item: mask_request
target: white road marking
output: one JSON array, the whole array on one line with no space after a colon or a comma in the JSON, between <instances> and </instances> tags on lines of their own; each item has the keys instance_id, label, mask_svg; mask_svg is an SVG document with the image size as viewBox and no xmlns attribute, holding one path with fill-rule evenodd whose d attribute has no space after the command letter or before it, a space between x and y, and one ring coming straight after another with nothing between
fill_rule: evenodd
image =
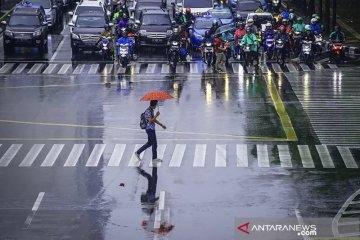
<instances>
[{"instance_id":1,"label":"white road marking","mask_svg":"<svg viewBox=\"0 0 360 240\"><path fill-rule=\"evenodd\" d=\"M165 206L165 191L160 191L159 200L159 210L164 210Z\"/></svg>"},{"instance_id":2,"label":"white road marking","mask_svg":"<svg viewBox=\"0 0 360 240\"><path fill-rule=\"evenodd\" d=\"M98 164L102 155L106 145L104 144L96 144L93 150L90 155L86 164L87 167L92 166L90 167L94 167L98 166Z\"/></svg>"},{"instance_id":3,"label":"white road marking","mask_svg":"<svg viewBox=\"0 0 360 240\"><path fill-rule=\"evenodd\" d=\"M155 73L156 65L156 64L148 64L146 72L148 74L154 74Z\"/></svg>"},{"instance_id":4,"label":"white road marking","mask_svg":"<svg viewBox=\"0 0 360 240\"><path fill-rule=\"evenodd\" d=\"M28 74L39 74L41 70L44 65L44 64L37 63L35 64L34 64L30 70L29 69Z\"/></svg>"},{"instance_id":5,"label":"white road marking","mask_svg":"<svg viewBox=\"0 0 360 240\"><path fill-rule=\"evenodd\" d=\"M217 144L216 146L215 163L215 167L226 167L227 162L226 161L226 144Z\"/></svg>"},{"instance_id":6,"label":"white road marking","mask_svg":"<svg viewBox=\"0 0 360 240\"><path fill-rule=\"evenodd\" d=\"M338 146L337 148L347 168L358 168L358 166L352 155L351 151L350 151L349 147L342 147Z\"/></svg>"},{"instance_id":7,"label":"white road marking","mask_svg":"<svg viewBox=\"0 0 360 240\"><path fill-rule=\"evenodd\" d=\"M12 160L15 156L22 146L22 144L12 144L4 154L0 160L0 167L7 167Z\"/></svg>"},{"instance_id":8,"label":"white road marking","mask_svg":"<svg viewBox=\"0 0 360 240\"><path fill-rule=\"evenodd\" d=\"M47 155L45 159L41 165L41 167L52 167L55 162L57 159L64 146L64 144L54 144L53 146Z\"/></svg>"},{"instance_id":9,"label":"white road marking","mask_svg":"<svg viewBox=\"0 0 360 240\"><path fill-rule=\"evenodd\" d=\"M254 66L249 66L247 69L248 73L250 74L254 74L255 73L255 69Z\"/></svg>"},{"instance_id":10,"label":"white road marking","mask_svg":"<svg viewBox=\"0 0 360 240\"><path fill-rule=\"evenodd\" d=\"M132 156L128 165L130 167L138 167L140 166L140 162L136 156L135 157L135 152L143 145L139 144L136 144L133 153L132 151ZM143 160L144 153L145 151L140 154L141 161L142 160Z\"/></svg>"},{"instance_id":11,"label":"white road marking","mask_svg":"<svg viewBox=\"0 0 360 240\"><path fill-rule=\"evenodd\" d=\"M114 64L106 64L104 68L102 73L107 76L107 75L111 75L112 72L114 67Z\"/></svg>"},{"instance_id":12,"label":"white road marking","mask_svg":"<svg viewBox=\"0 0 360 240\"><path fill-rule=\"evenodd\" d=\"M85 67L85 64L79 64L79 66L78 64L73 72L73 74L82 74L83 71Z\"/></svg>"},{"instance_id":13,"label":"white road marking","mask_svg":"<svg viewBox=\"0 0 360 240\"><path fill-rule=\"evenodd\" d=\"M244 69L242 65L238 63L232 63L233 72L236 73L244 73Z\"/></svg>"},{"instance_id":14,"label":"white road marking","mask_svg":"<svg viewBox=\"0 0 360 240\"><path fill-rule=\"evenodd\" d=\"M99 65L100 64L91 64L90 70L89 70L88 74L97 74L98 73Z\"/></svg>"},{"instance_id":15,"label":"white road marking","mask_svg":"<svg viewBox=\"0 0 360 240\"><path fill-rule=\"evenodd\" d=\"M68 35L66 35L62 40L58 46L55 52L50 60L50 62L53 62L57 56L62 47L63 47L65 40L66 39L70 36Z\"/></svg>"},{"instance_id":16,"label":"white road marking","mask_svg":"<svg viewBox=\"0 0 360 240\"><path fill-rule=\"evenodd\" d=\"M127 69L128 68L124 68L120 66L119 67L117 73L118 74L125 74Z\"/></svg>"},{"instance_id":17,"label":"white road marking","mask_svg":"<svg viewBox=\"0 0 360 240\"><path fill-rule=\"evenodd\" d=\"M13 74L21 74L24 69L26 68L27 64L28 63L21 63L21 65L20 63L12 73Z\"/></svg>"},{"instance_id":18,"label":"white road marking","mask_svg":"<svg viewBox=\"0 0 360 240\"><path fill-rule=\"evenodd\" d=\"M320 159L324 168L335 168L334 164L331 158L330 154L326 145L316 145L316 148L318 153L320 157Z\"/></svg>"},{"instance_id":19,"label":"white road marking","mask_svg":"<svg viewBox=\"0 0 360 240\"><path fill-rule=\"evenodd\" d=\"M44 70L43 74L52 74L54 70L57 66L59 64L49 64L47 68Z\"/></svg>"},{"instance_id":20,"label":"white road marking","mask_svg":"<svg viewBox=\"0 0 360 240\"><path fill-rule=\"evenodd\" d=\"M257 144L257 150L258 166L261 167L270 167L269 157L268 152L267 145Z\"/></svg>"},{"instance_id":21,"label":"white road marking","mask_svg":"<svg viewBox=\"0 0 360 240\"><path fill-rule=\"evenodd\" d=\"M275 73L283 73L283 71L278 63L272 63L271 65Z\"/></svg>"},{"instance_id":22,"label":"white road marking","mask_svg":"<svg viewBox=\"0 0 360 240\"><path fill-rule=\"evenodd\" d=\"M126 146L126 144L116 144L113 151L112 155L108 163L108 166L119 166L125 150Z\"/></svg>"},{"instance_id":23,"label":"white road marking","mask_svg":"<svg viewBox=\"0 0 360 240\"><path fill-rule=\"evenodd\" d=\"M327 65L331 68L329 69L337 69L338 68L336 64L329 64Z\"/></svg>"},{"instance_id":24,"label":"white road marking","mask_svg":"<svg viewBox=\"0 0 360 240\"><path fill-rule=\"evenodd\" d=\"M305 224L299 210L297 209L295 209L295 212L299 225L303 225L304 226ZM307 236L303 236L303 240L312 240Z\"/></svg>"},{"instance_id":25,"label":"white road marking","mask_svg":"<svg viewBox=\"0 0 360 240\"><path fill-rule=\"evenodd\" d=\"M288 68L289 72L298 72L298 71L293 64L289 63L286 63L286 67Z\"/></svg>"},{"instance_id":26,"label":"white road marking","mask_svg":"<svg viewBox=\"0 0 360 240\"><path fill-rule=\"evenodd\" d=\"M159 159L163 160L164 158L164 156L166 148L166 144L160 144L159 146L158 144L157 151L157 155ZM161 162L157 162L159 163L156 163L156 167L160 167L162 163ZM153 167L153 164L152 159L149 164L149 167Z\"/></svg>"},{"instance_id":27,"label":"white road marking","mask_svg":"<svg viewBox=\"0 0 360 240\"><path fill-rule=\"evenodd\" d=\"M62 74L61 75L69 73L70 70L72 66L71 64L64 64L58 72L58 74Z\"/></svg>"},{"instance_id":28,"label":"white road marking","mask_svg":"<svg viewBox=\"0 0 360 240\"><path fill-rule=\"evenodd\" d=\"M36 213L39 208L40 205L42 201L45 194L45 192L40 192L38 195L32 208L32 210L31 215L30 213L25 221L25 228L28 228L30 225L32 221L32 220Z\"/></svg>"},{"instance_id":29,"label":"white road marking","mask_svg":"<svg viewBox=\"0 0 360 240\"><path fill-rule=\"evenodd\" d=\"M80 157L85 146L85 144L74 144L74 145L64 165L66 167L71 167L76 166L77 163Z\"/></svg>"},{"instance_id":30,"label":"white road marking","mask_svg":"<svg viewBox=\"0 0 360 240\"><path fill-rule=\"evenodd\" d=\"M238 144L236 145L237 163L237 167L248 167L248 156L247 145L245 144Z\"/></svg>"},{"instance_id":31,"label":"white road marking","mask_svg":"<svg viewBox=\"0 0 360 240\"><path fill-rule=\"evenodd\" d=\"M290 156L289 147L288 145L279 145L277 146L279 154L279 155L281 166L282 167L292 167L291 154Z\"/></svg>"},{"instance_id":32,"label":"white road marking","mask_svg":"<svg viewBox=\"0 0 360 240\"><path fill-rule=\"evenodd\" d=\"M315 64L314 65L316 70L324 70L325 68L320 64L322 63L317 63Z\"/></svg>"},{"instance_id":33,"label":"white road marking","mask_svg":"<svg viewBox=\"0 0 360 240\"><path fill-rule=\"evenodd\" d=\"M140 67L142 67L138 64L137 63L134 67L133 65L132 71L133 69L133 73L138 74L140 73Z\"/></svg>"},{"instance_id":34,"label":"white road marking","mask_svg":"<svg viewBox=\"0 0 360 240\"><path fill-rule=\"evenodd\" d=\"M182 65L178 65L176 68L176 73L184 73L184 66Z\"/></svg>"},{"instance_id":35,"label":"white road marking","mask_svg":"<svg viewBox=\"0 0 360 240\"><path fill-rule=\"evenodd\" d=\"M162 66L161 73L166 74L168 74L170 72L169 65L167 64L162 64Z\"/></svg>"},{"instance_id":36,"label":"white road marking","mask_svg":"<svg viewBox=\"0 0 360 240\"><path fill-rule=\"evenodd\" d=\"M22 167L31 167L31 166L36 159L39 154L45 145L46 144L36 144L32 146L32 147L23 160L20 164L19 166Z\"/></svg>"},{"instance_id":37,"label":"white road marking","mask_svg":"<svg viewBox=\"0 0 360 240\"><path fill-rule=\"evenodd\" d=\"M10 73L11 70L15 64L13 63L7 63L3 65L0 70L0 74L5 74Z\"/></svg>"},{"instance_id":38,"label":"white road marking","mask_svg":"<svg viewBox=\"0 0 360 240\"><path fill-rule=\"evenodd\" d=\"M199 73L199 71L198 64L196 63L190 63L190 73L197 74L195 73Z\"/></svg>"},{"instance_id":39,"label":"white road marking","mask_svg":"<svg viewBox=\"0 0 360 240\"><path fill-rule=\"evenodd\" d=\"M269 73L269 69L266 64L264 64L261 66L261 70L263 74L265 74Z\"/></svg>"},{"instance_id":40,"label":"white road marking","mask_svg":"<svg viewBox=\"0 0 360 240\"><path fill-rule=\"evenodd\" d=\"M303 71L311 71L310 67L307 65L303 63L300 63L300 67L301 67Z\"/></svg>"},{"instance_id":41,"label":"white road marking","mask_svg":"<svg viewBox=\"0 0 360 240\"><path fill-rule=\"evenodd\" d=\"M156 230L160 229L161 223L161 210L160 210L156 208L155 211L154 227L155 231Z\"/></svg>"},{"instance_id":42,"label":"white road marking","mask_svg":"<svg viewBox=\"0 0 360 240\"><path fill-rule=\"evenodd\" d=\"M169 167L180 167L185 152L186 146L186 144L176 144L172 157L170 162Z\"/></svg>"},{"instance_id":43,"label":"white road marking","mask_svg":"<svg viewBox=\"0 0 360 240\"><path fill-rule=\"evenodd\" d=\"M193 166L196 167L203 167L205 166L206 148L206 144L196 144L195 154L194 157L194 161Z\"/></svg>"},{"instance_id":44,"label":"white road marking","mask_svg":"<svg viewBox=\"0 0 360 240\"><path fill-rule=\"evenodd\" d=\"M309 148L307 145L298 145L298 149L301 157L302 163L304 168L313 168L315 167L314 164Z\"/></svg>"}]
</instances>

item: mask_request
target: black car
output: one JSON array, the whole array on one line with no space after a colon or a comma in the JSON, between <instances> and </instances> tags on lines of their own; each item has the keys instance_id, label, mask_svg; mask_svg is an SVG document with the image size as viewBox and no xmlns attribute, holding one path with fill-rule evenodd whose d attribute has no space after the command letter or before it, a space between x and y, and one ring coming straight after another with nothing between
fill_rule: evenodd
<instances>
[{"instance_id":1,"label":"black car","mask_svg":"<svg viewBox=\"0 0 360 240\"><path fill-rule=\"evenodd\" d=\"M165 10L160 9L156 10L145 10L141 12L139 20L135 20L138 25L139 33L139 42L140 46L166 46L168 38L172 35L172 23L170 19L169 12Z\"/></svg>"},{"instance_id":2,"label":"black car","mask_svg":"<svg viewBox=\"0 0 360 240\"><path fill-rule=\"evenodd\" d=\"M47 52L48 25L45 13L43 8L39 6L29 6L27 7L16 7L11 15L8 23L4 21L0 23L5 24L4 37L4 49L5 53L9 53L13 51L15 47L38 47L41 53Z\"/></svg>"},{"instance_id":3,"label":"black car","mask_svg":"<svg viewBox=\"0 0 360 240\"><path fill-rule=\"evenodd\" d=\"M93 51L97 50L97 44L100 38L101 33L104 29L104 25L109 24L107 17L102 13L93 12L95 13L84 13L77 16L75 24L70 21L69 26L73 28L71 35L71 43L72 53L75 54L81 51Z\"/></svg>"},{"instance_id":4,"label":"black car","mask_svg":"<svg viewBox=\"0 0 360 240\"><path fill-rule=\"evenodd\" d=\"M258 9L261 9L262 7L261 2L257 0L251 0L247 1L238 1L236 7L235 12L236 14L234 15L240 16L244 19L246 19L248 14L254 12Z\"/></svg>"}]
</instances>

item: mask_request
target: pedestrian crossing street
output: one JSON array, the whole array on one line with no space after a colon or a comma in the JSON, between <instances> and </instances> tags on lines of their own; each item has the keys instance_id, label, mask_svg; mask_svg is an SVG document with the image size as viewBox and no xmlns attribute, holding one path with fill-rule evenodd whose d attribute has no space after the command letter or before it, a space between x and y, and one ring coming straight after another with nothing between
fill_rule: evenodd
<instances>
[{"instance_id":1,"label":"pedestrian crossing street","mask_svg":"<svg viewBox=\"0 0 360 240\"><path fill-rule=\"evenodd\" d=\"M358 169L360 161L360 148L353 148L342 146L312 145L293 145L237 144L159 144L158 149L158 158L163 159L163 162L158 164L159 167L179 168L183 166L197 168L211 167L220 168L276 168L274 167L301 169L333 169L337 168L348 169ZM37 144L7 144L8 146L0 145L0 169L10 167L28 168L33 167L135 167L141 165L134 153L142 144ZM144 164L149 164L152 168L151 153L150 148L141 154Z\"/></svg>"},{"instance_id":2,"label":"pedestrian crossing street","mask_svg":"<svg viewBox=\"0 0 360 240\"><path fill-rule=\"evenodd\" d=\"M12 74L17 75L23 74L62 75L118 75L125 74L129 75L138 74L172 74L169 64L165 63L135 63L125 68L120 67L119 65L110 63L106 64L82 64L60 63L6 63L0 67L0 75ZM262 64L257 71L253 66L246 67L241 63L231 63L226 70L227 73L236 74L252 74L260 72L264 74L271 72L275 73L307 71L331 69L337 68L335 64L318 63L311 65L292 63L288 63L282 66L277 63L272 63ZM212 73L213 71L212 67L208 67L202 62L185 62L187 63L177 65L176 72L178 74L189 73L193 74Z\"/></svg>"}]
</instances>

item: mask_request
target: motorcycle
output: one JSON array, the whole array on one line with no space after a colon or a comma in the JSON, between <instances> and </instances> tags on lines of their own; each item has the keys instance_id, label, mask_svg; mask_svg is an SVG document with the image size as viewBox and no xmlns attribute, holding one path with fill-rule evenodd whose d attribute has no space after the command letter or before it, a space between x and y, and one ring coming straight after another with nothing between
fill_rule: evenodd
<instances>
[{"instance_id":1,"label":"motorcycle","mask_svg":"<svg viewBox=\"0 0 360 240\"><path fill-rule=\"evenodd\" d=\"M312 49L312 41L308 41L304 40L302 43L301 59L307 64L313 63L312 62L313 58Z\"/></svg>"},{"instance_id":2,"label":"motorcycle","mask_svg":"<svg viewBox=\"0 0 360 240\"><path fill-rule=\"evenodd\" d=\"M122 66L122 67L126 68L128 64L129 64L131 59L130 50L131 45L128 43L121 43L117 45L118 47L118 54L117 52L118 57L118 61Z\"/></svg>"},{"instance_id":3,"label":"motorcycle","mask_svg":"<svg viewBox=\"0 0 360 240\"><path fill-rule=\"evenodd\" d=\"M244 60L245 58L244 51L243 53L243 48L241 43L242 39L243 36L241 36L240 38L239 36L238 42L238 46L237 59L240 60Z\"/></svg>"},{"instance_id":4,"label":"motorcycle","mask_svg":"<svg viewBox=\"0 0 360 240\"><path fill-rule=\"evenodd\" d=\"M113 55L112 52L112 50L110 48L110 44L113 38L109 37L102 36L101 39L101 50L102 60L104 61L111 60Z\"/></svg>"},{"instance_id":5,"label":"motorcycle","mask_svg":"<svg viewBox=\"0 0 360 240\"><path fill-rule=\"evenodd\" d=\"M225 44L224 42L224 47L226 51L225 53L226 59L226 64L228 67L229 63L229 59L231 58L233 50L233 43L234 39L233 38L231 39L226 39Z\"/></svg>"},{"instance_id":6,"label":"motorcycle","mask_svg":"<svg viewBox=\"0 0 360 240\"><path fill-rule=\"evenodd\" d=\"M292 36L293 44L293 51L295 56L298 56L300 52L300 42L302 35L302 33L298 31L294 31L296 32L293 32Z\"/></svg>"},{"instance_id":7,"label":"motorcycle","mask_svg":"<svg viewBox=\"0 0 360 240\"><path fill-rule=\"evenodd\" d=\"M343 44L341 43L334 43L331 45L330 62L340 63L338 62L344 61L344 55Z\"/></svg>"},{"instance_id":8,"label":"motorcycle","mask_svg":"<svg viewBox=\"0 0 360 240\"><path fill-rule=\"evenodd\" d=\"M214 51L213 44L210 42L206 42L204 48L204 50L205 60L208 66L211 66L214 56Z\"/></svg>"},{"instance_id":9,"label":"motorcycle","mask_svg":"<svg viewBox=\"0 0 360 240\"><path fill-rule=\"evenodd\" d=\"M272 0L272 8L273 12L278 13L280 10L281 5L280 0Z\"/></svg>"},{"instance_id":10,"label":"motorcycle","mask_svg":"<svg viewBox=\"0 0 360 240\"><path fill-rule=\"evenodd\" d=\"M274 52L275 43L274 36L270 35L267 35L264 42L264 46L263 47L266 54L268 60L271 60Z\"/></svg>"},{"instance_id":11,"label":"motorcycle","mask_svg":"<svg viewBox=\"0 0 360 240\"><path fill-rule=\"evenodd\" d=\"M317 33L319 34L315 34L315 45L316 49L315 51L317 55L317 56L321 56L322 52L322 46L323 38L321 33Z\"/></svg>"},{"instance_id":12,"label":"motorcycle","mask_svg":"<svg viewBox=\"0 0 360 240\"><path fill-rule=\"evenodd\" d=\"M254 57L254 55L252 51L251 50L251 45L248 44L248 45L243 46L243 50L245 58L245 65L249 66L252 65L253 65Z\"/></svg>"},{"instance_id":13,"label":"motorcycle","mask_svg":"<svg viewBox=\"0 0 360 240\"><path fill-rule=\"evenodd\" d=\"M284 43L283 39L280 38L276 40L275 45L275 57L277 62L280 63L281 60L282 66L285 62L285 41Z\"/></svg>"},{"instance_id":14,"label":"motorcycle","mask_svg":"<svg viewBox=\"0 0 360 240\"><path fill-rule=\"evenodd\" d=\"M177 41L173 41L170 43L169 56L170 65L173 70L175 70L178 62L179 62L180 52L180 43Z\"/></svg>"}]
</instances>

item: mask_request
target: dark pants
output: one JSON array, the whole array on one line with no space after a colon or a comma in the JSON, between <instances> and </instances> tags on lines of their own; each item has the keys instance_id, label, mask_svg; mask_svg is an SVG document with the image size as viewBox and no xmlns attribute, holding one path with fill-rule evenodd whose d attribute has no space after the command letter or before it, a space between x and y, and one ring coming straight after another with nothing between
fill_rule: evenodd
<instances>
[{"instance_id":1,"label":"dark pants","mask_svg":"<svg viewBox=\"0 0 360 240\"><path fill-rule=\"evenodd\" d=\"M157 142L155 130L147 129L146 128L146 132L148 136L148 142L144 145L138 150L137 151L138 154L140 154L144 151L151 146L152 146L152 159L156 159L157 157Z\"/></svg>"}]
</instances>

